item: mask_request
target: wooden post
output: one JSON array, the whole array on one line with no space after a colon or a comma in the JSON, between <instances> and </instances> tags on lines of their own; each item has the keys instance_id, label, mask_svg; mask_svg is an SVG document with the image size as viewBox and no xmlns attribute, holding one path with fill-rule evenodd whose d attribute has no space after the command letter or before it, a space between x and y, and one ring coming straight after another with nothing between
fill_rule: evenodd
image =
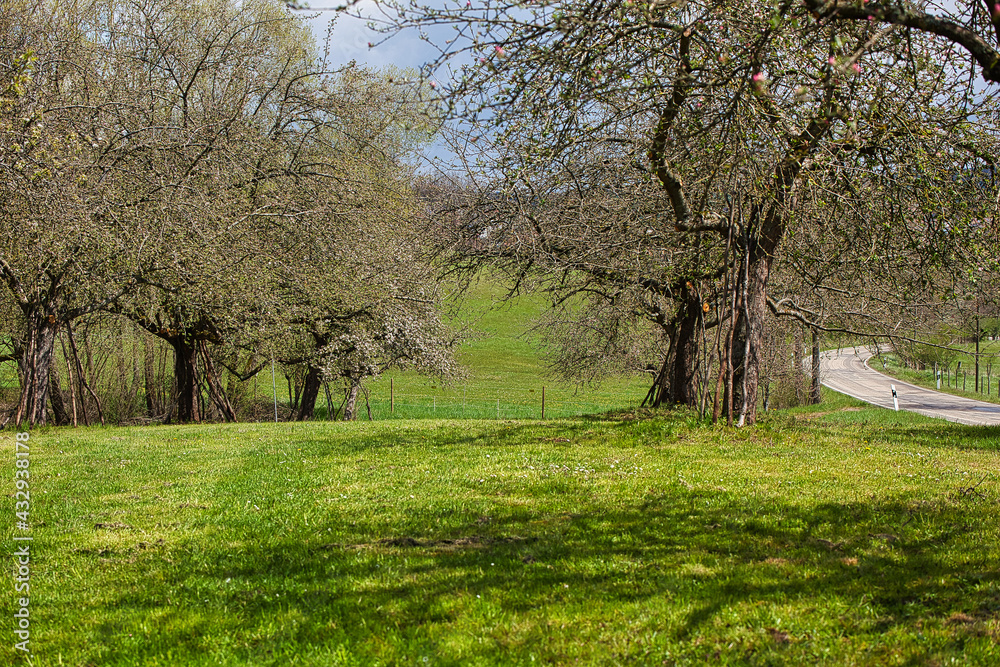
<instances>
[{"instance_id":1,"label":"wooden post","mask_svg":"<svg viewBox=\"0 0 1000 667\"><path fill-rule=\"evenodd\" d=\"M394 393L393 378L390 378L390 413L394 413Z\"/></svg>"},{"instance_id":2,"label":"wooden post","mask_svg":"<svg viewBox=\"0 0 1000 667\"><path fill-rule=\"evenodd\" d=\"M277 402L276 387L275 364L273 357L272 360L272 389L274 408L274 420L276 424L278 421L278 413Z\"/></svg>"},{"instance_id":3,"label":"wooden post","mask_svg":"<svg viewBox=\"0 0 1000 667\"><path fill-rule=\"evenodd\" d=\"M545 417L545 388L543 385L541 396L541 417L544 421Z\"/></svg>"}]
</instances>

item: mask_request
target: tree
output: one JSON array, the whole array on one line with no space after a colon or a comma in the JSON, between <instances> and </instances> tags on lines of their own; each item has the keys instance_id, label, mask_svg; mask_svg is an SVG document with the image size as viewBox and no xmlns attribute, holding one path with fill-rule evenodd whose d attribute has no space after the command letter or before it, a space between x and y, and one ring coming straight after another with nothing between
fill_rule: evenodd
<instances>
[{"instance_id":1,"label":"tree","mask_svg":"<svg viewBox=\"0 0 1000 667\"><path fill-rule=\"evenodd\" d=\"M0 196L0 276L21 315L14 345L22 377L22 396L14 418L44 424L56 335L82 315L102 311L125 317L172 347L174 354L174 420L199 420L205 390L224 418L235 419L216 366L220 348L276 354L273 336L313 331L318 320L297 319L303 309L336 320L358 310L369 323L352 325L355 347L322 346L329 366L335 356L396 349L378 363L430 358L429 347L416 351L418 330L426 343L441 330L431 280L403 226L413 210L404 155L428 129L410 108L412 93L368 71L326 72L304 23L270 0L189 2L170 0L109 0L68 8L43 2L3 8L0 56L5 84L0 113L2 146ZM420 308L400 307L408 288L428 293ZM398 341L379 347L372 342L396 332ZM331 340L348 334L335 327L322 333Z\"/></svg>"},{"instance_id":2,"label":"tree","mask_svg":"<svg viewBox=\"0 0 1000 667\"><path fill-rule=\"evenodd\" d=\"M714 300L701 299L729 331L716 337L725 388L723 407L741 424L755 421L764 326L769 311L809 318L805 310L779 307L768 291L781 244L796 229L817 224L807 213L833 199L859 203L863 189L897 193L893 151L907 139L911 154L932 155L931 144L947 144L949 155L971 136L964 128L973 122L989 142L996 136L992 128L976 122L994 101L977 94L960 55L933 39L872 21L847 21L801 3L548 3L533 7L491 2L484 7L460 9L412 8L405 24L429 29L444 23L458 27L458 38L441 44L442 57L427 68L428 76L449 62L459 74L442 88L453 115L475 125L483 151L484 176L497 177L483 201L517 202L515 215L506 210L482 228L510 229L510 243L493 242L498 254L509 256L508 247L531 237L551 261L553 247L565 249L562 266L568 274L600 276L605 285L680 285L692 295L716 291ZM604 224L612 217L606 205L597 217L576 217L577 228L558 224L561 215L541 215L537 184L562 183L565 190L551 197L563 202L571 189L590 199L600 191L580 176L593 164L605 164L614 177L628 179L625 165L633 165L646 179L644 191L635 190L635 209L649 224L625 226ZM627 271L608 265L618 248L632 248L651 265L681 250L697 249L703 264L669 267L666 281L636 260ZM677 289L661 291L674 302L667 319L698 328L697 308ZM882 214L910 213L898 198ZM946 160L921 164L925 170L950 169ZM650 230L653 242L644 242L635 230ZM989 150L968 153L981 162ZM964 40L976 50L980 42Z\"/></svg>"},{"instance_id":3,"label":"tree","mask_svg":"<svg viewBox=\"0 0 1000 667\"><path fill-rule=\"evenodd\" d=\"M353 68L327 81L331 118L300 145L301 158L318 174L300 179L284 210L284 221L263 228L259 246L279 250L269 256L269 311L275 316L266 329L270 339L283 346L273 353L286 364L304 363L306 367L297 419L311 418L322 382L336 380L346 383L345 419L356 416L355 402L364 380L391 368L413 367L442 377L455 373L451 351L457 339L440 318L441 296L419 223L424 214L412 189L413 167L406 161L428 136L429 128L424 110L416 102L416 90L399 82L399 72L379 73Z\"/></svg>"},{"instance_id":4,"label":"tree","mask_svg":"<svg viewBox=\"0 0 1000 667\"><path fill-rule=\"evenodd\" d=\"M100 309L118 297L131 282L136 259L132 245L137 221L129 210L122 210L106 190L104 177L110 166L102 106L101 74L90 55L91 44L75 7L52 6L45 2L7 3L0 12L0 59L5 85L0 113L0 278L22 314L22 328L14 342L22 390L14 418L17 423L45 424L50 370L57 332L78 317Z\"/></svg>"},{"instance_id":5,"label":"tree","mask_svg":"<svg viewBox=\"0 0 1000 667\"><path fill-rule=\"evenodd\" d=\"M199 421L199 357L205 368L203 379L225 419L236 419L217 377L208 347L231 342L245 332L263 289L266 262L254 228L261 219L283 215L283 198L270 196L296 177L295 143L317 123L311 117L322 103L314 99L324 73L313 56L311 37L305 27L274 2L213 2L194 5L173 1L136 0L111 6L94 21L106 37L100 49L115 101L112 134L123 138L117 145L117 184L126 205L142 212L145 225L142 242L147 249L135 289L112 308L173 347L176 421Z\"/></svg>"}]
</instances>

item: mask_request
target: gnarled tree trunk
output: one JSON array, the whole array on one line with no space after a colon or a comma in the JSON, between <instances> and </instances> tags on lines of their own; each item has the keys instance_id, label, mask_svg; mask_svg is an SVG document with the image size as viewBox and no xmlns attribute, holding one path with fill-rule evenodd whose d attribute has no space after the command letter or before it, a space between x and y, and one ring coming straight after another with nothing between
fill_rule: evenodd
<instances>
[{"instance_id":1,"label":"gnarled tree trunk","mask_svg":"<svg viewBox=\"0 0 1000 667\"><path fill-rule=\"evenodd\" d=\"M305 378L296 419L302 421L312 419L314 415L315 407L322 381L322 375L321 370L313 366L309 366L307 374Z\"/></svg>"},{"instance_id":2,"label":"gnarled tree trunk","mask_svg":"<svg viewBox=\"0 0 1000 667\"><path fill-rule=\"evenodd\" d=\"M692 282L687 282L681 291L681 303L667 329L670 342L670 346L661 368L647 397L647 401L654 407L666 404L698 407L698 379L700 342L698 338L704 315L701 298Z\"/></svg>"},{"instance_id":3,"label":"gnarled tree trunk","mask_svg":"<svg viewBox=\"0 0 1000 667\"><path fill-rule=\"evenodd\" d=\"M49 375L52 364L56 336L60 323L54 316L38 312L26 313L27 324L26 341L19 365L21 384L21 393L14 418L15 423L20 424L26 421L31 425L44 425L46 421L46 411L49 393Z\"/></svg>"}]
</instances>

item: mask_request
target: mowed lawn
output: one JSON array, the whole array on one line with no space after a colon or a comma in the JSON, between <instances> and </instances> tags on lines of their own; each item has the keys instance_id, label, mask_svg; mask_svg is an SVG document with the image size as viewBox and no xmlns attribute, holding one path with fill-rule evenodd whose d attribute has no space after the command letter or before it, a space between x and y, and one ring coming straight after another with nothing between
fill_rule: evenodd
<instances>
[{"instance_id":1,"label":"mowed lawn","mask_svg":"<svg viewBox=\"0 0 1000 667\"><path fill-rule=\"evenodd\" d=\"M39 430L30 439L31 639L33 665L227 665L844 664L869 665L1000 664L1000 431L965 427L871 408L830 396L823 406L771 415L757 428L737 431L700 424L684 413L538 421L411 421ZM14 552L14 433L0 435L0 473L6 498L2 551ZM0 664L24 663L14 649L12 567L1 599Z\"/></svg>"}]
</instances>

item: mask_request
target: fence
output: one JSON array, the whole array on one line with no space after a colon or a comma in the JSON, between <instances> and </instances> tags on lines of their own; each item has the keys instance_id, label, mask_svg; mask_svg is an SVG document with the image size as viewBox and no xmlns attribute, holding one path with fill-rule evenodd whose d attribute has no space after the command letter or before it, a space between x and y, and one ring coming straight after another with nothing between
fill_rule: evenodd
<instances>
[{"instance_id":1,"label":"fence","mask_svg":"<svg viewBox=\"0 0 1000 667\"><path fill-rule=\"evenodd\" d=\"M503 387L493 391L471 390L467 387L427 388L401 387L392 381L381 383L369 389L367 397L359 393L357 409L359 419L366 419L370 410L372 420L425 418L448 419L533 419L571 417L638 408L648 388L644 379L624 385L618 382L614 388L537 385L533 387ZM328 402L324 397L322 402L317 404L316 419L326 419L330 411L339 412L343 394Z\"/></svg>"}]
</instances>

